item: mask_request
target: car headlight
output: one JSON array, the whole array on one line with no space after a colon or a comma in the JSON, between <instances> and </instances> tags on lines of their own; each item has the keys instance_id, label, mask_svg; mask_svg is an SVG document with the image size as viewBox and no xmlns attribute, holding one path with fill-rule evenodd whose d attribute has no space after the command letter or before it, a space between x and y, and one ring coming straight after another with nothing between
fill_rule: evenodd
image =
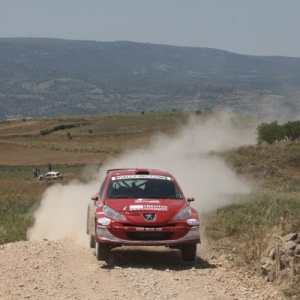
<instances>
[{"instance_id":1,"label":"car headlight","mask_svg":"<svg viewBox=\"0 0 300 300\"><path fill-rule=\"evenodd\" d=\"M187 218L191 216L191 208L192 207L188 206L187 207L179 212L173 219L174 221L178 220L182 220Z\"/></svg>"},{"instance_id":2,"label":"car headlight","mask_svg":"<svg viewBox=\"0 0 300 300\"><path fill-rule=\"evenodd\" d=\"M103 213L108 217L113 219L125 221L126 219L125 217L113 209L108 206L104 205L103 208Z\"/></svg>"}]
</instances>

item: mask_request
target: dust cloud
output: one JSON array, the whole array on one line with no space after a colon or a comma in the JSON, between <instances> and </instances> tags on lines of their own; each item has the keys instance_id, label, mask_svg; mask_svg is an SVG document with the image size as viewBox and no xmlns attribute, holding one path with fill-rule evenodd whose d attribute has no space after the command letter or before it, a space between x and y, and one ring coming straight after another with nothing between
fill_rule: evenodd
<instances>
[{"instance_id":1,"label":"dust cloud","mask_svg":"<svg viewBox=\"0 0 300 300\"><path fill-rule=\"evenodd\" d=\"M93 174L89 183L72 182L66 185L57 184L47 189L43 196L40 206L35 212L35 225L28 230L28 240L46 239L55 240L67 237L79 243L88 244L88 237L86 233L86 221L87 207L91 197L99 188L107 169L112 168L141 168L160 169L168 171L175 176L187 197L194 196L196 201L191 204L201 213L231 203L233 195L250 193L251 189L250 185L237 176L223 160L213 153L244 145L254 144L256 124L247 125L244 120L238 122L232 114L214 114L213 116L204 118L197 116L192 116L187 125L181 128L175 136L169 136L161 134L154 137L147 148L128 151L119 157L108 161L99 169L95 168L89 168Z\"/></svg>"},{"instance_id":2,"label":"dust cloud","mask_svg":"<svg viewBox=\"0 0 300 300\"><path fill-rule=\"evenodd\" d=\"M87 237L85 233L86 223L86 218L88 201L91 197L99 188L99 183L94 181L88 184L84 184L79 182L74 181L67 185L56 184L48 188L43 195L39 208L34 212L35 223L33 227L28 230L27 234L28 240L43 240L41 239L57 240L65 238L71 239L79 243L87 244Z\"/></svg>"}]
</instances>

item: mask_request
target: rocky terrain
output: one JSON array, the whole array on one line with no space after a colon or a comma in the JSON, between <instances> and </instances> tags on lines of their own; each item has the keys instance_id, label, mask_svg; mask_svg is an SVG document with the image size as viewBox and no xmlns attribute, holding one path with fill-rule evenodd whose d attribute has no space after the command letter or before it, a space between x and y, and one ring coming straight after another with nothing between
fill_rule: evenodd
<instances>
[{"instance_id":1,"label":"rocky terrain","mask_svg":"<svg viewBox=\"0 0 300 300\"><path fill-rule=\"evenodd\" d=\"M277 243L270 250L267 257L263 258L261 267L263 275L266 275L269 281L281 280L285 278L294 278L300 275L300 232L298 233L291 233L282 237L277 237Z\"/></svg>"},{"instance_id":2,"label":"rocky terrain","mask_svg":"<svg viewBox=\"0 0 300 300\"><path fill-rule=\"evenodd\" d=\"M197 259L195 263L182 263L179 250L170 250L163 247L125 248L117 248L113 250L113 256L108 263L96 261L94 250L84 245L77 244L67 239L53 241L46 240L36 241L26 241L7 244L0 246L0 300L29 299L33 300L102 299L133 299L203 299L242 300L285 299L272 283L244 269L236 269L224 256L211 253L203 244L198 247Z\"/></svg>"}]
</instances>

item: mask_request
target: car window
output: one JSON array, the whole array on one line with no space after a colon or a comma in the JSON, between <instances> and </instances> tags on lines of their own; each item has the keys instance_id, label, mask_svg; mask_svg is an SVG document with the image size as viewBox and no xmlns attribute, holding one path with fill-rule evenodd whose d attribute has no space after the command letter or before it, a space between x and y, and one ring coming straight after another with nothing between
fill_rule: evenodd
<instances>
[{"instance_id":1,"label":"car window","mask_svg":"<svg viewBox=\"0 0 300 300\"><path fill-rule=\"evenodd\" d=\"M133 179L129 178L127 179L119 179L111 180L107 194L107 198L113 199L122 198L149 198L172 199L182 199L181 193L175 182L171 180L159 179Z\"/></svg>"}]
</instances>

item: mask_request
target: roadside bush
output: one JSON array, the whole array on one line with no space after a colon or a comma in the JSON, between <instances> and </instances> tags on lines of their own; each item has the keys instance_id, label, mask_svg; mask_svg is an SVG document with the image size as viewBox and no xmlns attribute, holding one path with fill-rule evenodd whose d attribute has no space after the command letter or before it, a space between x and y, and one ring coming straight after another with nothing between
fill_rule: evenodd
<instances>
[{"instance_id":1,"label":"roadside bush","mask_svg":"<svg viewBox=\"0 0 300 300\"><path fill-rule=\"evenodd\" d=\"M290 121L282 125L284 129L286 138L292 141L298 140L300 136L300 121L294 121L292 122Z\"/></svg>"},{"instance_id":2,"label":"roadside bush","mask_svg":"<svg viewBox=\"0 0 300 300\"><path fill-rule=\"evenodd\" d=\"M280 141L284 139L285 135L285 131L283 126L278 124L277 121L276 121L269 124L265 123L260 124L257 128L257 135L258 133L257 142L260 144L264 142L271 144L275 143L276 141Z\"/></svg>"}]
</instances>

